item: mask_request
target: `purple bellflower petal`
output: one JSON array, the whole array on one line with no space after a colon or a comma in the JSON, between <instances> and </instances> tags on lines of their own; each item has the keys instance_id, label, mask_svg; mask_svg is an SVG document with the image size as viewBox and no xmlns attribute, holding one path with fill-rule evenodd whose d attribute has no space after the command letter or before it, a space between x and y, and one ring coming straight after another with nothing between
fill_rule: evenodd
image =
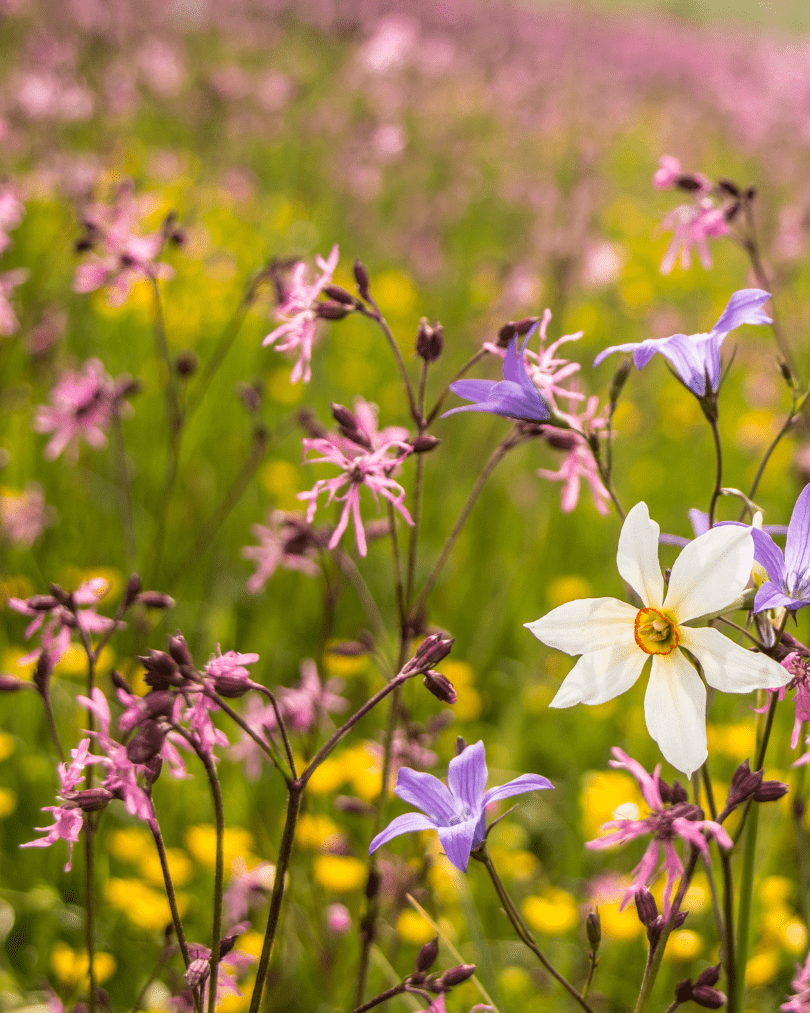
<instances>
[{"instance_id":1,"label":"purple bellflower petal","mask_svg":"<svg viewBox=\"0 0 810 1013\"><path fill-rule=\"evenodd\" d=\"M536 327L529 332L518 354L516 336L510 342L504 359L503 370L504 379L500 382L477 380L461 380L450 384L450 390L457 395L476 403L455 408L444 413L442 417L464 411L486 412L522 421L544 421L550 418L551 409L530 379L525 366L524 355L526 346Z\"/></svg>"},{"instance_id":2,"label":"purple bellflower petal","mask_svg":"<svg viewBox=\"0 0 810 1013\"><path fill-rule=\"evenodd\" d=\"M445 825L457 815L455 801L450 791L439 779L429 774L402 767L398 772L397 780L394 791L396 795L404 801L424 811L436 824Z\"/></svg>"},{"instance_id":3,"label":"purple bellflower petal","mask_svg":"<svg viewBox=\"0 0 810 1013\"><path fill-rule=\"evenodd\" d=\"M397 817L380 833L373 839L369 847L369 854L373 853L376 849L398 835L411 832L417 832L436 828L434 821L421 813L406 813Z\"/></svg>"},{"instance_id":4,"label":"purple bellflower petal","mask_svg":"<svg viewBox=\"0 0 810 1013\"><path fill-rule=\"evenodd\" d=\"M477 820L468 820L453 826L438 828L438 835L446 856L451 863L462 872L466 872L470 854L472 849L476 831Z\"/></svg>"},{"instance_id":5,"label":"purple bellflower petal","mask_svg":"<svg viewBox=\"0 0 810 1013\"><path fill-rule=\"evenodd\" d=\"M802 597L808 592L810 583L810 483L804 487L798 498L793 510L788 530L784 557L785 561L785 591L795 597Z\"/></svg>"},{"instance_id":6,"label":"purple bellflower petal","mask_svg":"<svg viewBox=\"0 0 810 1013\"><path fill-rule=\"evenodd\" d=\"M782 551L768 533L752 527L751 531L754 541L754 558L766 571L770 580L778 586L783 586L785 577L785 563Z\"/></svg>"},{"instance_id":7,"label":"purple bellflower petal","mask_svg":"<svg viewBox=\"0 0 810 1013\"><path fill-rule=\"evenodd\" d=\"M772 320L760 307L770 299L770 294L761 289L744 289L736 292L732 295L726 307L712 330L716 333L725 335L743 324L771 324Z\"/></svg>"},{"instance_id":8,"label":"purple bellflower petal","mask_svg":"<svg viewBox=\"0 0 810 1013\"><path fill-rule=\"evenodd\" d=\"M551 782L543 776L530 774L525 774L502 785L491 788L484 794L483 803L485 807L493 802L506 799L517 795L538 790L553 788Z\"/></svg>"},{"instance_id":9,"label":"purple bellflower petal","mask_svg":"<svg viewBox=\"0 0 810 1013\"><path fill-rule=\"evenodd\" d=\"M487 778L487 769L483 742L479 740L476 744L469 746L450 761L448 769L448 784L453 796L462 800L469 808L477 807L480 803L485 791Z\"/></svg>"}]
</instances>

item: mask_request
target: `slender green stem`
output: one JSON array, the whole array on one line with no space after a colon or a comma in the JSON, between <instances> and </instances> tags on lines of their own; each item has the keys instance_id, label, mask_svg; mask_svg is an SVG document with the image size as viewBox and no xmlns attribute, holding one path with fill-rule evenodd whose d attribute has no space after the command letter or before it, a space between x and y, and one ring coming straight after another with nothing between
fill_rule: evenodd
<instances>
[{"instance_id":1,"label":"slender green stem","mask_svg":"<svg viewBox=\"0 0 810 1013\"><path fill-rule=\"evenodd\" d=\"M515 905L495 869L485 843L476 851L470 855L484 864L497 893L504 907L505 912L522 942L532 951L549 974L556 979L584 1010L594 1013L592 1008L582 994L558 972L542 952L533 936L520 915Z\"/></svg>"},{"instance_id":2,"label":"slender green stem","mask_svg":"<svg viewBox=\"0 0 810 1013\"><path fill-rule=\"evenodd\" d=\"M89 991L88 998L88 1013L95 1013L96 1007L96 997L97 986L95 964L95 875L93 827L89 814L85 814L84 819L85 886L85 908L86 912L85 929L85 935L88 958Z\"/></svg>"},{"instance_id":3,"label":"slender green stem","mask_svg":"<svg viewBox=\"0 0 810 1013\"><path fill-rule=\"evenodd\" d=\"M254 684L255 689L270 700L275 715L278 728L281 735L290 769L293 780L297 778L296 767L291 746L285 724L276 699L273 693L265 687L258 684Z\"/></svg>"},{"instance_id":4,"label":"slender green stem","mask_svg":"<svg viewBox=\"0 0 810 1013\"><path fill-rule=\"evenodd\" d=\"M301 797L305 786L300 780L293 780L288 791L287 812L276 868L267 925L251 1000L249 1013L258 1013L272 949L278 925L286 878L292 852L295 830L301 803Z\"/></svg>"},{"instance_id":5,"label":"slender green stem","mask_svg":"<svg viewBox=\"0 0 810 1013\"><path fill-rule=\"evenodd\" d=\"M487 479L510 449L519 444L524 438L516 425L495 450L477 479L445 544L440 556L410 610L411 617L416 616L424 606L430 593L448 558L457 538L461 531Z\"/></svg>"},{"instance_id":6,"label":"slender green stem","mask_svg":"<svg viewBox=\"0 0 810 1013\"><path fill-rule=\"evenodd\" d=\"M424 477L424 454L417 454L416 458L412 506L412 513L413 525L410 538L405 593L405 608L409 613L415 585L419 537L422 515L422 508Z\"/></svg>"},{"instance_id":7,"label":"slender green stem","mask_svg":"<svg viewBox=\"0 0 810 1013\"><path fill-rule=\"evenodd\" d=\"M170 356L166 333L165 319L158 280L154 276L151 280L153 294L155 321L154 326L156 350L165 370L164 387L168 423L171 434L182 428L183 420L175 372Z\"/></svg>"},{"instance_id":8,"label":"slender green stem","mask_svg":"<svg viewBox=\"0 0 810 1013\"><path fill-rule=\"evenodd\" d=\"M351 1013L365 1013L369 1010L396 996L405 993L407 989L406 983L402 982L356 1007Z\"/></svg>"},{"instance_id":9,"label":"slender green stem","mask_svg":"<svg viewBox=\"0 0 810 1013\"><path fill-rule=\"evenodd\" d=\"M125 571L129 573L133 569L137 555L137 547L135 535L131 489L131 484L126 456L126 450L120 413L116 410L113 414L113 426L115 437L116 454L118 458L120 481L122 526L125 563Z\"/></svg>"},{"instance_id":10,"label":"slender green stem","mask_svg":"<svg viewBox=\"0 0 810 1013\"><path fill-rule=\"evenodd\" d=\"M584 434L579 433L586 439L601 479L609 495L620 518L624 520L626 516L625 512L619 500L612 481L611 469L602 460L600 451L592 445L587 439Z\"/></svg>"},{"instance_id":11,"label":"slender green stem","mask_svg":"<svg viewBox=\"0 0 810 1013\"><path fill-rule=\"evenodd\" d=\"M414 395L413 388L401 351L388 324L371 295L367 294L366 299L372 310L364 306L359 307L360 312L377 323L382 331L394 355L404 384L412 417L417 426L421 426L423 421L419 413Z\"/></svg>"},{"instance_id":12,"label":"slender green stem","mask_svg":"<svg viewBox=\"0 0 810 1013\"><path fill-rule=\"evenodd\" d=\"M185 967L189 968L190 960L187 944L179 911L164 844L162 836L153 805L152 804L153 817L148 822L150 830L153 836L159 857L167 896L171 912L175 932L183 959Z\"/></svg>"},{"instance_id":13,"label":"slender green stem","mask_svg":"<svg viewBox=\"0 0 810 1013\"><path fill-rule=\"evenodd\" d=\"M753 884L756 855L756 849L759 813L759 806L753 806L747 822L741 873L739 883L739 895L737 929L737 989L741 1008L745 1006L745 973L749 942ZM728 1013L738 1013L729 1004Z\"/></svg>"},{"instance_id":14,"label":"slender green stem","mask_svg":"<svg viewBox=\"0 0 810 1013\"><path fill-rule=\"evenodd\" d=\"M216 702L219 708L231 718L256 744L266 755L288 783L290 779L286 771L280 767L276 756L272 749L244 720L239 714L235 711L218 694L206 689L206 695Z\"/></svg>"},{"instance_id":15,"label":"slender green stem","mask_svg":"<svg viewBox=\"0 0 810 1013\"><path fill-rule=\"evenodd\" d=\"M50 696L46 686L44 692L40 691L40 697L43 703L49 732L58 754L61 761L65 763L65 756L51 706Z\"/></svg>"},{"instance_id":16,"label":"slender green stem","mask_svg":"<svg viewBox=\"0 0 810 1013\"><path fill-rule=\"evenodd\" d=\"M716 616L716 620L732 628L749 639L760 651L765 651L766 649L759 639L737 624L723 616Z\"/></svg>"},{"instance_id":17,"label":"slender green stem","mask_svg":"<svg viewBox=\"0 0 810 1013\"><path fill-rule=\"evenodd\" d=\"M760 481L771 456L779 443L788 431L792 428L802 409L807 398L807 393L798 399L794 396L791 410L782 426L765 452L752 482L748 495L749 501L754 498ZM739 520L743 519L748 508L744 507L740 515Z\"/></svg>"},{"instance_id":18,"label":"slender green stem","mask_svg":"<svg viewBox=\"0 0 810 1013\"><path fill-rule=\"evenodd\" d=\"M666 946L674 925L674 921L695 871L700 852L698 848L690 845L690 855L685 872L682 876L677 894L671 908L669 917L663 927L655 947L648 952L648 959L634 1013L645 1013L648 1008L652 990L660 968Z\"/></svg>"},{"instance_id":19,"label":"slender green stem","mask_svg":"<svg viewBox=\"0 0 810 1013\"><path fill-rule=\"evenodd\" d=\"M589 952L589 966L588 975L582 991L582 995L583 999L587 1000L595 973L596 968L599 962L599 959L594 951Z\"/></svg>"},{"instance_id":20,"label":"slender green stem","mask_svg":"<svg viewBox=\"0 0 810 1013\"><path fill-rule=\"evenodd\" d=\"M406 628L406 611L405 594L402 576L402 569L395 513L393 506L389 501L388 506L391 545L392 550L396 600L400 631L403 636Z\"/></svg>"},{"instance_id":21,"label":"slender green stem","mask_svg":"<svg viewBox=\"0 0 810 1013\"><path fill-rule=\"evenodd\" d=\"M393 667L390 658L392 650L386 627L379 608L366 582L354 561L347 553L337 547L334 551L334 557L339 567L350 583L372 626L376 643L389 653L386 661L390 671Z\"/></svg>"},{"instance_id":22,"label":"slender green stem","mask_svg":"<svg viewBox=\"0 0 810 1013\"><path fill-rule=\"evenodd\" d=\"M488 354L487 350L482 348L473 355L459 370L443 389L425 421L425 428L428 428L436 418L442 408L450 389L450 384L460 379L476 364L484 357Z\"/></svg>"},{"instance_id":23,"label":"slender green stem","mask_svg":"<svg viewBox=\"0 0 810 1013\"><path fill-rule=\"evenodd\" d=\"M747 253L757 281L764 290L771 292L771 282L761 259L754 215L751 201L746 201L744 205L746 222L748 229L748 234L743 240L743 246ZM771 294L771 302L772 328L777 346L792 372L796 372L790 348L780 323L775 300Z\"/></svg>"},{"instance_id":24,"label":"slender green stem","mask_svg":"<svg viewBox=\"0 0 810 1013\"><path fill-rule=\"evenodd\" d=\"M715 514L717 501L721 494L722 486L722 479L723 461L721 441L716 417L707 417L711 428L714 443L716 464L715 482L710 501L709 512L709 527L713 526L715 519Z\"/></svg>"},{"instance_id":25,"label":"slender green stem","mask_svg":"<svg viewBox=\"0 0 810 1013\"><path fill-rule=\"evenodd\" d=\"M810 928L810 869L808 869L808 836L803 820L806 809L806 801L804 797L804 789L807 766L803 764L796 769L796 778L792 794L792 813L796 837L796 846L798 873L799 899L799 906L805 926ZM807 727L807 722L803 722L801 727L799 742L803 743Z\"/></svg>"}]
</instances>

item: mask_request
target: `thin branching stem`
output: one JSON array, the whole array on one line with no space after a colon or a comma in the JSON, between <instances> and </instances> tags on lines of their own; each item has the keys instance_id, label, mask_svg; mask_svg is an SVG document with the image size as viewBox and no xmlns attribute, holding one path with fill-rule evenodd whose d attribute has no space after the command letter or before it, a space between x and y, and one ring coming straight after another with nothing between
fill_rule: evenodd
<instances>
[{"instance_id":1,"label":"thin branching stem","mask_svg":"<svg viewBox=\"0 0 810 1013\"><path fill-rule=\"evenodd\" d=\"M463 377L468 371L472 367L488 354L487 350L482 348L475 353L459 370L452 379L444 388L441 392L434 406L428 414L424 424L427 429L435 420L443 406L447 396L450 391L450 385Z\"/></svg>"},{"instance_id":2,"label":"thin branching stem","mask_svg":"<svg viewBox=\"0 0 810 1013\"><path fill-rule=\"evenodd\" d=\"M715 459L716 463L715 478L715 483L712 491L709 508L709 527L714 526L716 506L722 490L722 479L723 463L722 446L716 416L709 417L707 416L712 433L715 450Z\"/></svg>"}]
</instances>

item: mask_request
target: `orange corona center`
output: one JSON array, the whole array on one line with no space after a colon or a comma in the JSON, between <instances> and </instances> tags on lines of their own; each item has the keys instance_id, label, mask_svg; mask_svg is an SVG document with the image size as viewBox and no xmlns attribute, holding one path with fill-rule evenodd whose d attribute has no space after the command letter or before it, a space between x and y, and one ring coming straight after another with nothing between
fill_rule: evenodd
<instances>
[{"instance_id":1,"label":"orange corona center","mask_svg":"<svg viewBox=\"0 0 810 1013\"><path fill-rule=\"evenodd\" d=\"M634 637L639 648L647 654L668 655L678 646L679 640L678 628L674 620L655 608L649 607L638 610L634 625Z\"/></svg>"}]
</instances>

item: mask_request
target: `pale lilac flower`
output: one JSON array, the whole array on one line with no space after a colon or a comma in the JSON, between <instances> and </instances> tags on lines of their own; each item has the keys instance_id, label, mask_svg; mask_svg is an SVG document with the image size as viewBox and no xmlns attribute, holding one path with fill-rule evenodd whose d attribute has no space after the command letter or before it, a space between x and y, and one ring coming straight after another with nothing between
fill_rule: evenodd
<instances>
[{"instance_id":1,"label":"pale lilac flower","mask_svg":"<svg viewBox=\"0 0 810 1013\"><path fill-rule=\"evenodd\" d=\"M711 332L691 335L677 334L665 338L626 343L610 347L602 351L594 360L594 366L598 366L607 356L615 352L633 352L634 363L639 370L648 363L655 353L663 355L670 363L682 383L700 398L718 391L722 375L720 352L724 340L731 331L744 324L771 324L771 320L760 307L770 298L770 293L757 289L744 289L734 293Z\"/></svg>"},{"instance_id":2,"label":"pale lilac flower","mask_svg":"<svg viewBox=\"0 0 810 1013\"><path fill-rule=\"evenodd\" d=\"M83 364L81 371L65 371L49 394L51 405L38 407L34 422L35 432L53 434L45 449L45 457L53 461L67 448L70 457L76 461L81 437L96 450L105 447L108 442L104 430L108 428L115 412L120 411L124 405L121 381L113 381L106 372L100 360L93 358Z\"/></svg>"},{"instance_id":3,"label":"pale lilac flower","mask_svg":"<svg viewBox=\"0 0 810 1013\"><path fill-rule=\"evenodd\" d=\"M729 608L749 582L754 553L753 537L748 526L725 525L712 528L685 547L673 565L666 595L658 558L659 525L650 519L646 503L637 503L627 514L619 539L617 563L620 574L642 601L641 609L609 597L568 602L527 626L540 641L571 655L582 654L550 704L561 709L578 703L601 704L626 691L636 682L650 657L652 662L645 700L645 717L648 728L666 760L689 776L705 762L707 749L704 683L682 649L688 650L700 662L707 684L723 692L745 693L757 689L775 689L789 682L789 674L769 656L746 650L712 628L695 628L685 623Z\"/></svg>"},{"instance_id":4,"label":"pale lilac flower","mask_svg":"<svg viewBox=\"0 0 810 1013\"><path fill-rule=\"evenodd\" d=\"M517 420L541 422L550 419L551 409L529 376L525 360L525 350L535 328L527 334L519 353L517 346L517 336L511 339L503 363L503 380L499 382L479 379L460 380L450 384L450 390L459 396L475 403L458 407L445 412L441 418L464 411L486 412Z\"/></svg>"},{"instance_id":5,"label":"pale lilac flower","mask_svg":"<svg viewBox=\"0 0 810 1013\"><path fill-rule=\"evenodd\" d=\"M29 549L41 535L47 524L51 523L52 511L46 505L41 487L35 484L29 484L23 492L6 488L0 490L0 539L18 548Z\"/></svg>"},{"instance_id":6,"label":"pale lilac flower","mask_svg":"<svg viewBox=\"0 0 810 1013\"><path fill-rule=\"evenodd\" d=\"M71 643L71 631L77 626L87 634L106 632L115 624L114 620L97 614L95 607L97 601L109 591L109 583L101 577L82 582L72 594L73 604L78 607L75 613L52 597L47 608L42 607L44 602L38 600L36 609L26 599L8 598L7 605L14 610L33 619L24 632L27 640L36 632L43 629L40 647L19 660L19 664L28 664L38 658L41 653L47 652L50 657L51 664L55 665ZM127 625L119 620L118 629ZM39 599L43 596L34 596Z\"/></svg>"},{"instance_id":7,"label":"pale lilac flower","mask_svg":"<svg viewBox=\"0 0 810 1013\"><path fill-rule=\"evenodd\" d=\"M809 951L803 967L796 965L796 975L791 984L794 994L784 1003L780 1006L780 1010L786 1013L810 1013L810 953Z\"/></svg>"},{"instance_id":8,"label":"pale lilac flower","mask_svg":"<svg viewBox=\"0 0 810 1013\"><path fill-rule=\"evenodd\" d=\"M19 845L23 848L34 847L47 847L61 839L68 843L69 857L63 871L68 872L71 868L73 844L78 841L83 822L83 811L79 808L72 805L66 805L43 807L42 811L52 811L54 823L50 828L33 828L39 832L43 832L47 836ZM71 751L71 761L70 766L63 762L58 765L58 772L60 783L59 795L67 801L85 776L84 769L88 761L89 738L84 738L79 744L77 748Z\"/></svg>"},{"instance_id":9,"label":"pale lilac flower","mask_svg":"<svg viewBox=\"0 0 810 1013\"><path fill-rule=\"evenodd\" d=\"M564 513L572 512L578 503L581 480L585 480L589 486L595 507L601 515L609 514L610 496L600 477L598 468L592 451L585 437L573 430L563 430L548 426L543 428L543 434L551 446L566 451L566 455L558 471L537 469L538 476L553 481L562 481L561 508ZM585 412L576 416L564 416L577 429L585 433L601 431L606 421L597 415L598 397L593 397L588 400Z\"/></svg>"},{"instance_id":10,"label":"pale lilac flower","mask_svg":"<svg viewBox=\"0 0 810 1013\"><path fill-rule=\"evenodd\" d=\"M652 834L652 839L640 862L633 872L633 882L626 892L621 904L621 909L643 888L647 886L657 873L661 847L664 852L662 867L666 872L666 883L663 896L663 911L665 920L669 916L675 882L685 869L673 843L678 838L700 849L705 858L710 857L706 835L712 835L721 847L731 850L733 843L727 832L720 824L703 818L704 814L701 807L687 803L685 791L676 781L672 788L660 780L661 764L657 765L652 775L648 774L640 764L615 746L610 767L627 770L635 777L650 811L647 817L639 819L618 818L604 823L600 829L613 831L606 836L586 842L586 847L596 850L623 844L640 836Z\"/></svg>"},{"instance_id":11,"label":"pale lilac flower","mask_svg":"<svg viewBox=\"0 0 810 1013\"><path fill-rule=\"evenodd\" d=\"M697 250L702 265L707 271L713 264L708 246L707 239L728 235L729 229L723 209L716 206L710 197L700 197L695 204L683 204L673 209L664 219L661 226L663 230L672 230L673 235L660 266L660 273L668 275L680 255L680 267L685 270L691 268L693 248Z\"/></svg>"},{"instance_id":12,"label":"pale lilac flower","mask_svg":"<svg viewBox=\"0 0 810 1013\"><path fill-rule=\"evenodd\" d=\"M333 678L321 683L315 662L311 659L303 659L300 665L300 681L298 687L282 687L279 691L279 707L285 722L295 731L302 733L310 731L315 726L321 714L345 712L349 705L349 701L338 694L343 686L342 680Z\"/></svg>"},{"instance_id":13,"label":"pale lilac flower","mask_svg":"<svg viewBox=\"0 0 810 1013\"><path fill-rule=\"evenodd\" d=\"M347 907L340 903L333 903L328 906L325 913L325 921L329 932L335 935L343 935L351 929L352 921L350 913Z\"/></svg>"},{"instance_id":14,"label":"pale lilac flower","mask_svg":"<svg viewBox=\"0 0 810 1013\"><path fill-rule=\"evenodd\" d=\"M266 526L257 524L252 526L251 533L261 543L256 546L247 546L242 549L242 556L256 562L257 568L246 584L247 591L254 595L262 591L278 566L299 571L313 577L318 575L319 567L311 557L317 544L313 529L302 517L285 511L275 510L268 514Z\"/></svg>"},{"instance_id":15,"label":"pale lilac flower","mask_svg":"<svg viewBox=\"0 0 810 1013\"><path fill-rule=\"evenodd\" d=\"M250 909L264 904L272 890L275 878L275 865L269 862L261 862L248 872L243 856L237 856L233 864L233 874L223 895L223 902L228 920L232 923L240 922L248 917Z\"/></svg>"},{"instance_id":16,"label":"pale lilac flower","mask_svg":"<svg viewBox=\"0 0 810 1013\"><path fill-rule=\"evenodd\" d=\"M487 772L484 743L480 741L467 747L449 763L447 787L435 776L403 767L398 772L395 793L406 802L421 809L423 813L407 813L395 818L369 845L369 855L396 836L406 833L435 829L449 861L462 872L466 872L471 851L481 846L485 838L485 810L490 803L524 793L554 787L544 776L525 774L502 785L486 790Z\"/></svg>"},{"instance_id":17,"label":"pale lilac flower","mask_svg":"<svg viewBox=\"0 0 810 1013\"><path fill-rule=\"evenodd\" d=\"M0 186L0 253L7 249L11 242L7 233L19 225L25 213L24 208L17 198L13 190L7 184Z\"/></svg>"},{"instance_id":18,"label":"pale lilac flower","mask_svg":"<svg viewBox=\"0 0 810 1013\"><path fill-rule=\"evenodd\" d=\"M318 498L322 492L328 493L327 505L335 500L344 504L340 518L328 544L329 549L335 548L347 527L351 515L354 525L357 548L362 557L367 553L366 537L360 512L360 486L365 485L372 493L376 501L380 495L390 502L410 526L414 523L404 503L405 490L390 477L391 471L413 451L409 444L396 440L391 440L372 452L362 452L349 458L328 438L303 439L305 457L310 450L322 453L322 457L310 459L310 463L331 463L343 470L335 478L318 480L312 490L298 494L299 499L308 501L306 520L311 524L316 511Z\"/></svg>"},{"instance_id":19,"label":"pale lilac flower","mask_svg":"<svg viewBox=\"0 0 810 1013\"><path fill-rule=\"evenodd\" d=\"M768 578L758 589L753 610L759 612L773 608L783 607L794 613L810 603L810 484L807 484L797 498L788 527L785 554L765 531L752 529L755 548L754 558L766 571Z\"/></svg>"},{"instance_id":20,"label":"pale lilac flower","mask_svg":"<svg viewBox=\"0 0 810 1013\"><path fill-rule=\"evenodd\" d=\"M10 297L14 289L28 279L29 272L23 268L19 268L0 274L0 336L8 336L16 332L19 327L19 321L11 302Z\"/></svg>"},{"instance_id":21,"label":"pale lilac flower","mask_svg":"<svg viewBox=\"0 0 810 1013\"><path fill-rule=\"evenodd\" d=\"M312 284L308 283L308 266L302 261L294 267L285 299L275 310L276 319L284 321L263 339L263 346L276 344L276 350L282 352L298 352L298 357L290 376L290 383L296 383L301 378L307 384L311 378L311 359L318 318L317 307L321 292L330 283L339 258L339 248L335 243L327 260L323 260L320 255L316 256L315 263L321 273Z\"/></svg>"},{"instance_id":22,"label":"pale lilac flower","mask_svg":"<svg viewBox=\"0 0 810 1013\"><path fill-rule=\"evenodd\" d=\"M259 659L259 655L255 653L241 653L231 650L223 655L219 644L217 644L217 654L212 656L203 670L203 675L209 678L215 692L220 693L225 696L241 695L241 691L246 690L254 685L249 672L244 666L256 663Z\"/></svg>"},{"instance_id":23,"label":"pale lilac flower","mask_svg":"<svg viewBox=\"0 0 810 1013\"><path fill-rule=\"evenodd\" d=\"M100 252L91 252L86 260L78 266L74 280L74 292L87 293L109 284L108 301L111 306L120 306L125 302L135 282L143 278L171 278L174 273L171 267L156 260L164 246L166 238L162 231L143 236L136 234L140 215L132 184L128 182L120 186L113 205L93 204L84 209L86 236L81 245L95 248Z\"/></svg>"}]
</instances>

